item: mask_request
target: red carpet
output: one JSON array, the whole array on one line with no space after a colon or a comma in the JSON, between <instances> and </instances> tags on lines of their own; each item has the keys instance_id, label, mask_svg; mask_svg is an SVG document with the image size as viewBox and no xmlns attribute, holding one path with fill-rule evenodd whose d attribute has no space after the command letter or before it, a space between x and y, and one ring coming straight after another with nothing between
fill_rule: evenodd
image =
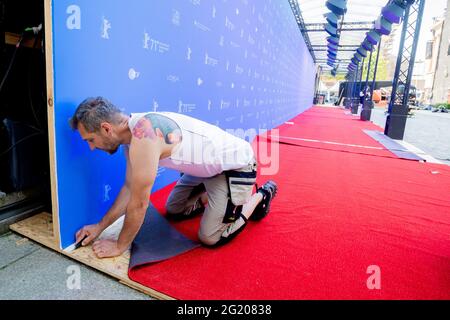
<instances>
[{"instance_id":1,"label":"red carpet","mask_svg":"<svg viewBox=\"0 0 450 320\"><path fill-rule=\"evenodd\" d=\"M279 185L279 192L269 215L261 222L250 222L247 228L234 240L226 246L215 249L200 248L166 261L131 270L129 275L132 280L179 299L450 299L450 167L397 159L387 150L364 148L341 145L346 144L383 148L361 130L378 128L372 124L360 121L338 109L315 107L291 120L294 124L280 127L279 136L334 142L339 144L280 139L298 146L280 144L280 171L274 176L259 176L259 184L268 179L275 179ZM367 269L371 264L381 268L381 290L368 290L366 283L368 278ZM176 228L189 237L195 239L200 219L175 224ZM172 185L152 196L153 203L161 212Z\"/></svg>"}]
</instances>

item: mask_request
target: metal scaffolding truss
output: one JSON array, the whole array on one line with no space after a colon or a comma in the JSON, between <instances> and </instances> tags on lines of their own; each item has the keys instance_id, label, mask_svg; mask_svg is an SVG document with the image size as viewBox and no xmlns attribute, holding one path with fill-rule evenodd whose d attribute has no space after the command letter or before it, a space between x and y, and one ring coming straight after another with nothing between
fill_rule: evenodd
<instances>
[{"instance_id":1,"label":"metal scaffolding truss","mask_svg":"<svg viewBox=\"0 0 450 320\"><path fill-rule=\"evenodd\" d=\"M407 5L404 19L402 27L402 36L400 42L399 51L397 59L397 63L392 86L392 94L388 110L388 115L385 128L385 134L394 139L403 139L407 116L409 111L410 99L410 89L417 47L421 26L423 13L425 4L425 0L404 0Z\"/></svg>"},{"instance_id":2,"label":"metal scaffolding truss","mask_svg":"<svg viewBox=\"0 0 450 320\"><path fill-rule=\"evenodd\" d=\"M309 50L314 61L316 61L316 59L309 36L308 31L307 33L301 10L300 9L297 0L289 0L290 5L297 22L299 28L301 33L302 33L304 40Z\"/></svg>"},{"instance_id":3,"label":"metal scaffolding truss","mask_svg":"<svg viewBox=\"0 0 450 320\"><path fill-rule=\"evenodd\" d=\"M387 4L389 0L347 0L347 10L338 26L340 37L336 60L337 73L347 73L347 66L355 51L361 44L369 30L373 29L375 20L380 16L382 8ZM331 71L331 67L327 65L327 40L328 34L324 29L327 22L324 15L330 10L326 7L326 0L289 0L300 30L305 38L305 41L316 63L324 72Z\"/></svg>"},{"instance_id":4,"label":"metal scaffolding truss","mask_svg":"<svg viewBox=\"0 0 450 320\"><path fill-rule=\"evenodd\" d=\"M368 31L374 27L374 21L369 21L371 22L343 22L340 27L341 32L342 31ZM322 32L325 28L326 23L306 23L305 25L307 33L308 32Z\"/></svg>"}]
</instances>

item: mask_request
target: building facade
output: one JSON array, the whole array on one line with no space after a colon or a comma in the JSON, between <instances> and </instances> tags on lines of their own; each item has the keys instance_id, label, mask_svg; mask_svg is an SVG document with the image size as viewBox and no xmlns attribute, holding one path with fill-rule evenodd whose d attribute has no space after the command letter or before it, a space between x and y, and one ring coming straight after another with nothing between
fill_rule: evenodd
<instances>
[{"instance_id":1,"label":"building facade","mask_svg":"<svg viewBox=\"0 0 450 320\"><path fill-rule=\"evenodd\" d=\"M444 23L444 16L440 17L435 17L433 20L433 25L431 29L432 37L427 43L426 47L425 60L425 81L424 94L425 102L429 104L432 103L433 93L433 88L435 77L441 42Z\"/></svg>"},{"instance_id":2,"label":"building facade","mask_svg":"<svg viewBox=\"0 0 450 320\"><path fill-rule=\"evenodd\" d=\"M449 73L450 63L450 10L447 9L445 16L445 20L443 21L442 32L439 43L438 50L436 58L436 63L432 94L431 99L431 104L442 103L446 102L450 104L450 77ZM450 6L450 0L448 0L447 5L448 9Z\"/></svg>"}]
</instances>

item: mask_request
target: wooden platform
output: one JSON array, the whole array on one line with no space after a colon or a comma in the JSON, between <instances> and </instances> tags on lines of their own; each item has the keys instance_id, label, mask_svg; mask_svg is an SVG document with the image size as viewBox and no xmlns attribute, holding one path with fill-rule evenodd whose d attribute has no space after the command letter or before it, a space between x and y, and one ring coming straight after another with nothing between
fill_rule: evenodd
<instances>
[{"instance_id":1,"label":"wooden platform","mask_svg":"<svg viewBox=\"0 0 450 320\"><path fill-rule=\"evenodd\" d=\"M54 236L52 217L50 213L42 213L21 221L10 226L10 229L28 238L41 244L82 263L88 266L96 269L117 279L122 283L148 295L157 299L164 300L175 300L173 298L133 281L128 278L128 268L130 255L129 251L125 252L122 256L114 258L102 259L98 259L92 251L91 246L83 247L71 252L66 252L60 249ZM123 220L119 220L103 232L99 239L117 239Z\"/></svg>"}]
</instances>

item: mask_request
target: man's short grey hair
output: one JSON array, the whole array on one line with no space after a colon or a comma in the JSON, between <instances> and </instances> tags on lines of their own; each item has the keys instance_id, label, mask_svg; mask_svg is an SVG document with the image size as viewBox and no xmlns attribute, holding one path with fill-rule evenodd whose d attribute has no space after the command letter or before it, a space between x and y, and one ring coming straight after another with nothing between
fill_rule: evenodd
<instances>
[{"instance_id":1,"label":"man's short grey hair","mask_svg":"<svg viewBox=\"0 0 450 320\"><path fill-rule=\"evenodd\" d=\"M84 127L90 133L99 131L102 122L107 122L115 124L119 124L121 111L113 104L108 100L102 97L91 97L83 101L77 108L73 116L69 121L70 126L74 130L78 130L79 124L82 123Z\"/></svg>"}]
</instances>

